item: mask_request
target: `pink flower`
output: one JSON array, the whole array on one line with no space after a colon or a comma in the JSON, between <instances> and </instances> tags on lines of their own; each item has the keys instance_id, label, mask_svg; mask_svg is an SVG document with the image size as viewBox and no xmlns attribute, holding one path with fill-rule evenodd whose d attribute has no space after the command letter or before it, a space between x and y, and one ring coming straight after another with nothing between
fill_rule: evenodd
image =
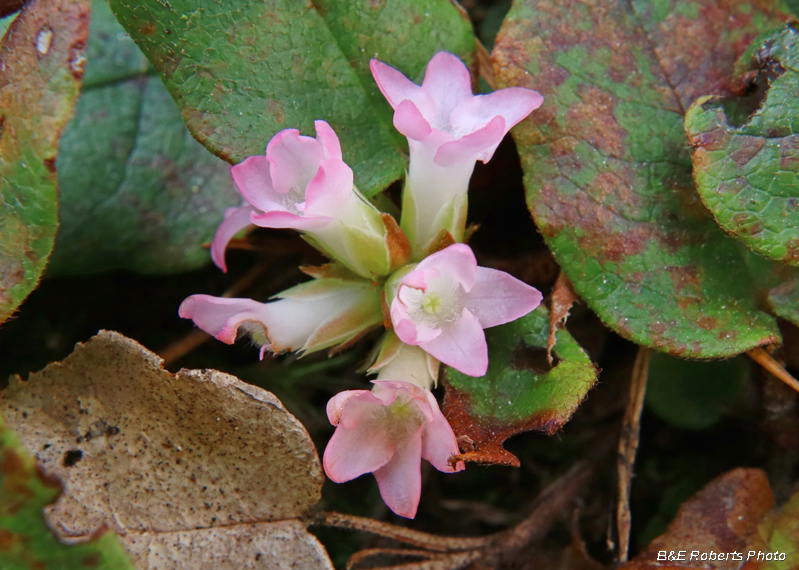
<instances>
[{"instance_id":1,"label":"pink flower","mask_svg":"<svg viewBox=\"0 0 799 570\"><path fill-rule=\"evenodd\" d=\"M371 71L381 91L395 111L393 125L408 138L410 149L410 167L403 203L402 227L410 239L418 260L443 228L448 230L457 241L462 241L466 214L466 194L470 178L476 161L488 162L502 139L511 128L542 104L544 98L536 91L520 88L501 89L490 94L473 96L471 88L471 76L465 65L452 53L440 52L429 61L422 86L414 84L399 71L377 60L371 60Z\"/></svg>"},{"instance_id":2,"label":"pink flower","mask_svg":"<svg viewBox=\"0 0 799 570\"><path fill-rule=\"evenodd\" d=\"M478 266L470 248L463 244L454 244L426 258L403 276L400 272L390 309L390 316L397 336L405 343L418 346L440 361L470 376L484 376L488 366L487 345L483 329L503 324L524 316L540 304L542 296L539 291L504 272ZM387 296L394 285L389 282Z\"/></svg>"},{"instance_id":3,"label":"pink flower","mask_svg":"<svg viewBox=\"0 0 799 570\"><path fill-rule=\"evenodd\" d=\"M373 472L377 480L381 495L388 507L398 515L410 518L415 517L421 493L421 458L427 459L438 471L451 473L463 470L465 465L460 461L455 468L449 462L450 457L459 453L456 438L452 429L440 410L432 393L407 382L376 380L372 391L354 390L339 393L328 402L327 413L330 422L337 427L324 453L324 467L329 479L339 483L348 481L366 473Z\"/></svg>"},{"instance_id":4,"label":"pink flower","mask_svg":"<svg viewBox=\"0 0 799 570\"><path fill-rule=\"evenodd\" d=\"M293 229L304 232L312 244L359 275L369 278L385 275L407 262L407 240L390 216L382 214L354 188L352 171L343 160L339 141L334 131L325 121L315 121L317 137L300 136L298 129L286 129L276 134L269 142L265 156L251 156L231 169L233 180L247 203L241 207L228 209L225 220L219 228L212 247L212 257L217 265L224 270L224 249L232 236L251 223L261 227Z\"/></svg>"},{"instance_id":5,"label":"pink flower","mask_svg":"<svg viewBox=\"0 0 799 570\"><path fill-rule=\"evenodd\" d=\"M227 344L233 344L241 332L247 332L262 349L275 352L290 351L308 352L345 346L382 322L381 300L379 291L368 280L317 279L294 287L277 295L278 301L262 303L249 299L215 297L207 295L191 295L180 305L179 313L182 318L192 319L198 327Z\"/></svg>"}]
</instances>

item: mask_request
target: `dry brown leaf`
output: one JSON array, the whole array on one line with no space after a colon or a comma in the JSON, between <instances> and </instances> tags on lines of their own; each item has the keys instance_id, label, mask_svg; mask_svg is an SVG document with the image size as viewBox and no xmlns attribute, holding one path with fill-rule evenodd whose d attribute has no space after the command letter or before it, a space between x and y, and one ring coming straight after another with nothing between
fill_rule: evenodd
<instances>
[{"instance_id":1,"label":"dry brown leaf","mask_svg":"<svg viewBox=\"0 0 799 570\"><path fill-rule=\"evenodd\" d=\"M274 395L216 370L181 370L176 376L162 369L160 357L118 333L103 331L60 363L55 363L24 381L15 376L0 397L0 412L48 474L64 480L65 494L45 512L50 525L62 539L80 541L104 525L118 533L140 569L205 568L214 570L252 568L332 568L322 546L296 519L319 500L323 476L315 448L305 429L283 406Z\"/></svg>"},{"instance_id":2,"label":"dry brown leaf","mask_svg":"<svg viewBox=\"0 0 799 570\"><path fill-rule=\"evenodd\" d=\"M734 557L731 553L746 553L756 536L760 522L773 506L774 498L763 470L739 468L726 473L713 480L694 496L683 504L667 532L651 542L647 549L631 561L622 566L620 570L661 570L695 568L710 570L733 570L741 567L742 562ZM708 556L712 552L717 555L715 560L701 559L702 553ZM725 554L722 560L717 559L721 553ZM695 551L695 559L690 559Z\"/></svg>"},{"instance_id":3,"label":"dry brown leaf","mask_svg":"<svg viewBox=\"0 0 799 570\"><path fill-rule=\"evenodd\" d=\"M547 358L550 365L553 365L552 350L556 342L556 333L558 328L565 325L572 307L575 302L579 299L574 290L571 282L564 272L560 272L556 281L551 297L550 321L549 334L547 345Z\"/></svg>"}]
</instances>

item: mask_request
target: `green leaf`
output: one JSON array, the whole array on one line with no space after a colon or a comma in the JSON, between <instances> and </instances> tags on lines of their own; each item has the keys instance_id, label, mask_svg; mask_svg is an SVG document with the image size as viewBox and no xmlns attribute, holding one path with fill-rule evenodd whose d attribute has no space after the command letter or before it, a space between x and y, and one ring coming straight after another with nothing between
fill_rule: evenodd
<instances>
[{"instance_id":1,"label":"green leaf","mask_svg":"<svg viewBox=\"0 0 799 570\"><path fill-rule=\"evenodd\" d=\"M799 566L799 493L795 493L784 506L775 509L767 515L758 527L758 537L751 549L756 552L752 559L761 563L751 566L760 570L793 570ZM766 561L757 558L757 551L763 551L765 556L769 553L779 553L776 557Z\"/></svg>"},{"instance_id":2,"label":"green leaf","mask_svg":"<svg viewBox=\"0 0 799 570\"><path fill-rule=\"evenodd\" d=\"M745 259L746 265L758 291L758 297L762 305L775 315L785 319L799 326L799 268L772 261L746 249L743 254Z\"/></svg>"},{"instance_id":3,"label":"green leaf","mask_svg":"<svg viewBox=\"0 0 799 570\"><path fill-rule=\"evenodd\" d=\"M738 402L743 394L751 374L751 361L745 356L720 361L704 362L691 361L677 358L661 353L653 353L651 357L646 389L646 402L650 409L661 418L677 427L699 430L709 427L718 421L728 409Z\"/></svg>"},{"instance_id":4,"label":"green leaf","mask_svg":"<svg viewBox=\"0 0 799 570\"><path fill-rule=\"evenodd\" d=\"M789 27L757 44L761 47L751 60L759 63L761 74L776 73L777 77L771 78L764 103L744 124L733 126L725 112L725 100L715 96L702 97L693 104L686 114L685 130L694 149L692 157L697 188L703 201L723 229L742 241L755 252L784 263L799 267L799 135L794 134L799 128L799 39L796 31Z\"/></svg>"},{"instance_id":5,"label":"green leaf","mask_svg":"<svg viewBox=\"0 0 799 570\"><path fill-rule=\"evenodd\" d=\"M766 28L777 26L785 15L767 2L732 2L669 0L601 0L590 3L574 0L544 4L529 0L516 0L502 28L493 55L499 86L517 85L537 89L545 95L545 103L514 131L524 168L528 205L544 238L579 295L617 333L640 344L688 358L721 358L780 339L775 319L757 306L755 288L735 242L721 231L699 200L691 176L690 149L682 128L684 111L700 94L730 92L735 61L747 45Z\"/></svg>"},{"instance_id":6,"label":"green leaf","mask_svg":"<svg viewBox=\"0 0 799 570\"><path fill-rule=\"evenodd\" d=\"M251 155L262 154L268 141L279 130L298 127L303 134L313 135L313 120L326 119L340 136L345 161L354 169L356 186L369 197L404 175L406 143L393 127L391 109L377 88L368 67L371 57L393 64L410 77L418 77L433 54L445 48L470 61L475 43L468 19L448 0L416 0L400 2L357 0L315 0L312 4L295 0L244 3L234 0L111 1L110 5L121 22L158 69L195 137L214 153L234 164Z\"/></svg>"},{"instance_id":7,"label":"green leaf","mask_svg":"<svg viewBox=\"0 0 799 570\"><path fill-rule=\"evenodd\" d=\"M104 0L94 0L87 53L88 60L83 91L77 104L75 116L63 135L58 160L61 195L61 224L49 270L50 274L78 273L117 268L124 268L146 273L165 273L189 270L207 263L211 256L201 245L211 240L228 207L238 205L240 197L231 183L226 164L208 152L191 137L174 102L140 50L117 22Z\"/></svg>"},{"instance_id":8,"label":"green leaf","mask_svg":"<svg viewBox=\"0 0 799 570\"><path fill-rule=\"evenodd\" d=\"M0 323L6 320L37 285L52 249L57 225L57 184L55 161L61 131L72 115L80 87L84 60L81 46L85 45L88 30L89 0L37 0L28 4L24 12L15 19L0 44Z\"/></svg>"},{"instance_id":9,"label":"green leaf","mask_svg":"<svg viewBox=\"0 0 799 570\"><path fill-rule=\"evenodd\" d=\"M45 523L42 511L44 507L55 502L61 493L61 486L57 479L46 478L37 468L34 460L30 457L13 432L7 428L0 416L0 566L5 570L32 570L45 568L57 570L135 570L113 532L106 533L88 543L76 545L65 545L57 540Z\"/></svg>"},{"instance_id":10,"label":"green leaf","mask_svg":"<svg viewBox=\"0 0 799 570\"><path fill-rule=\"evenodd\" d=\"M519 466L517 458L502 447L502 442L516 433L532 430L553 434L567 422L597 380L598 372L588 356L566 330L558 330L554 350L555 364L551 369L546 360L546 349L549 332L549 312L542 306L529 314L511 323L487 330L486 335L489 352L489 367L486 375L478 378L465 375L452 368L447 369L446 377L445 414L458 437L466 436L475 449L465 454L466 460Z\"/></svg>"}]
</instances>

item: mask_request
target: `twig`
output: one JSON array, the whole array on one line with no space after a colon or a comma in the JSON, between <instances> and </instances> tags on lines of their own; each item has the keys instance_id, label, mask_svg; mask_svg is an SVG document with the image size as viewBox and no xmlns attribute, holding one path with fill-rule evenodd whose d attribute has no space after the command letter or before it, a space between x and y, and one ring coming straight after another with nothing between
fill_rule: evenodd
<instances>
[{"instance_id":1,"label":"twig","mask_svg":"<svg viewBox=\"0 0 799 570\"><path fill-rule=\"evenodd\" d=\"M617 463L618 477L618 501L616 517L619 546L619 562L624 564L628 559L630 530L631 526L631 516L629 500L635 460L640 434L640 421L647 381L650 357L650 350L644 347L639 347L634 364L627 407L625 413L621 435L619 442Z\"/></svg>"},{"instance_id":2,"label":"twig","mask_svg":"<svg viewBox=\"0 0 799 570\"><path fill-rule=\"evenodd\" d=\"M575 498L585 487L594 472L595 462L581 461L572 466L564 475L544 489L538 498L532 512L522 523L511 529L479 538L440 537L366 518L332 512L317 512L305 519L308 525L321 525L354 530L361 530L389 538L435 553L429 560L382 568L378 570L458 570L479 559L488 568L499 567L505 562L515 560L523 549L542 539ZM422 555L418 550L407 551L413 555ZM356 560L362 560L366 555Z\"/></svg>"},{"instance_id":3,"label":"twig","mask_svg":"<svg viewBox=\"0 0 799 570\"><path fill-rule=\"evenodd\" d=\"M165 366L169 365L191 352L212 338L209 334L199 329L194 329L182 338L172 343L160 351L159 353L163 360ZM263 275L271 265L264 263L255 266L243 275L226 290L221 297L234 297L242 293L252 286L255 281Z\"/></svg>"},{"instance_id":4,"label":"twig","mask_svg":"<svg viewBox=\"0 0 799 570\"><path fill-rule=\"evenodd\" d=\"M747 354L770 373L798 392L799 392L799 382L789 373L767 352L759 347L747 350Z\"/></svg>"},{"instance_id":5,"label":"twig","mask_svg":"<svg viewBox=\"0 0 799 570\"><path fill-rule=\"evenodd\" d=\"M424 550L399 549L383 548L371 548L359 551L353 554L348 560L346 566L346 570L351 570L356 565L369 558L382 555L389 555L409 557L414 556L421 557L428 560L442 557L443 555Z\"/></svg>"},{"instance_id":6,"label":"twig","mask_svg":"<svg viewBox=\"0 0 799 570\"><path fill-rule=\"evenodd\" d=\"M318 512L309 516L305 521L311 525L321 525L351 530L364 531L411 545L417 548L435 552L444 552L463 551L482 548L488 546L493 540L492 536L472 538L448 537L438 536L391 524L364 517L334 512Z\"/></svg>"}]
</instances>

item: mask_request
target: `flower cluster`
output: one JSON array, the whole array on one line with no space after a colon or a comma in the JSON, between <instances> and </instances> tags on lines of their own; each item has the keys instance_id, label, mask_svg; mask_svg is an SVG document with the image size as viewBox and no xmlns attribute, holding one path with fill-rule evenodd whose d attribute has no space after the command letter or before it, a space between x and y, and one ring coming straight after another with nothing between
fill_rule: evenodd
<instances>
[{"instance_id":1,"label":"flower cluster","mask_svg":"<svg viewBox=\"0 0 799 570\"><path fill-rule=\"evenodd\" d=\"M540 292L503 272L478 266L473 252L464 242L468 184L477 159L487 163L507 131L543 102L536 91L514 88L473 96L468 68L452 54L440 52L429 63L421 87L395 69L374 59L370 67L380 89L394 109L394 126L409 139L410 163L403 198L400 224L374 207L353 185L353 172L343 160L338 138L326 121L315 121L316 137L303 136L295 129L284 129L270 140L264 156L252 156L232 168L232 177L243 198L241 207L228 209L212 243L212 260L225 271L224 251L232 237L249 225L302 231L304 238L332 260L327 266L303 269L313 279L279 294L272 302L193 295L182 302L180 315L229 345L246 333L266 352L335 350L344 348L372 329L386 328L369 372L378 376L370 390L351 390L336 395L327 406L328 418L337 428L324 453L324 470L333 481L342 482L373 472L385 503L398 515L414 517L421 495L421 458L447 473L463 470L455 435L430 390L437 381L440 361L470 376L486 375L489 354L483 329L515 320L533 310L542 301Z\"/></svg>"}]
</instances>

